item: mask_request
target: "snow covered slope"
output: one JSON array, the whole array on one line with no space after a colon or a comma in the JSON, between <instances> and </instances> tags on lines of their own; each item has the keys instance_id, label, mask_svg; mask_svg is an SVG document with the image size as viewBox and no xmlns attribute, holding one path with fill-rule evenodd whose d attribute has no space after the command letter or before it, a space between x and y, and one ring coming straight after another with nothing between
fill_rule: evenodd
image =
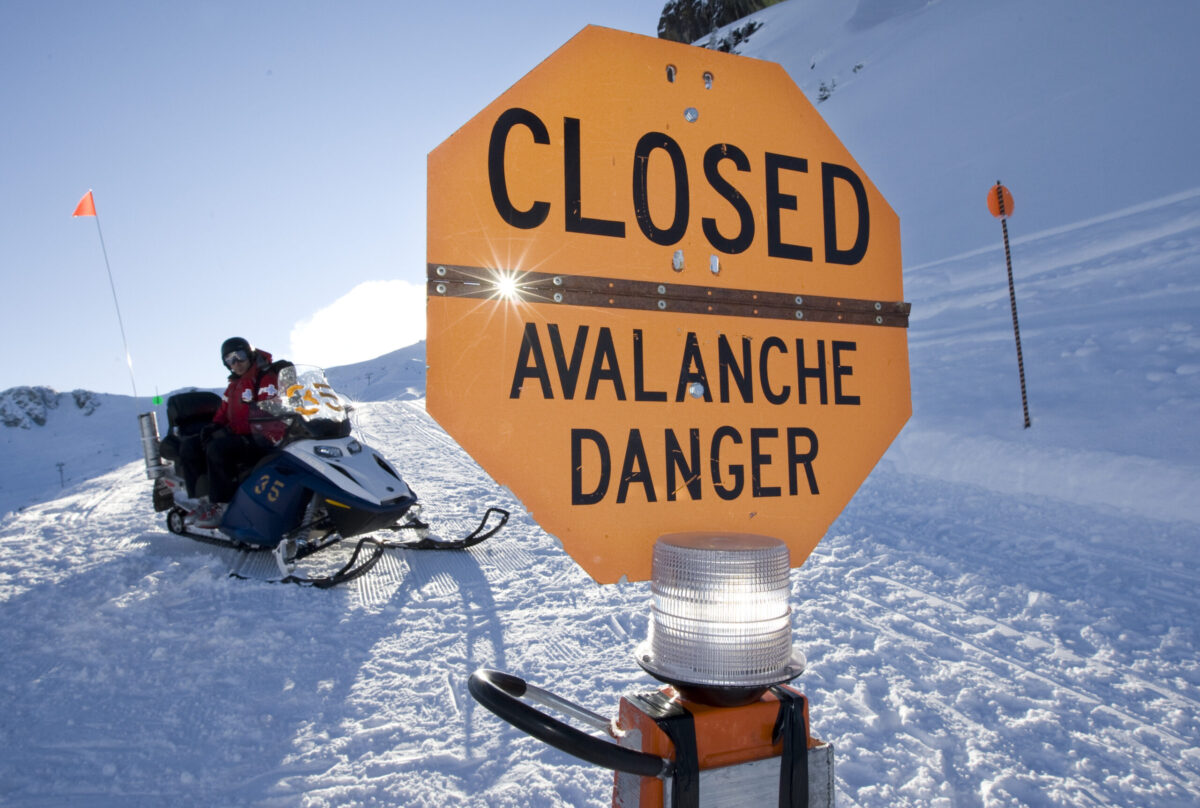
<instances>
[{"instance_id":1,"label":"snow covered slope","mask_svg":"<svg viewBox=\"0 0 1200 808\"><path fill-rule=\"evenodd\" d=\"M809 98L816 102L824 84L830 96L817 108L900 215L906 265L939 259L988 244L992 228L984 207L987 189L999 179L1014 192L1018 222L1029 231L1062 226L1200 186L1200 163L1194 157L1195 134L1200 124L1200 54L1192 43L1200 26L1200 4L1179 0L1139 3L1122 0L1003 0L995 3L966 0L789 0L751 15L763 25L738 52L781 63Z\"/></svg>"},{"instance_id":2,"label":"snow covered slope","mask_svg":"<svg viewBox=\"0 0 1200 808\"><path fill-rule=\"evenodd\" d=\"M811 698L814 728L837 745L838 799L842 806L1079 805L1191 806L1200 790L1200 572L1200 464L1191 450L1200 444L1200 327L1190 313L1200 304L1200 196L1198 192L1020 241L1015 250L1034 428L1022 430L1001 248L915 268L912 342L915 418L806 565L793 573L796 636L811 664L799 682ZM167 533L152 508L140 460L72 487L67 495L11 513L0 535L0 743L0 790L6 805L355 805L600 806L609 804L609 775L526 737L473 703L465 679L480 666L507 670L610 716L622 694L655 687L631 657L648 626L649 594L644 584L599 588L424 412L422 399L398 396L359 404L359 430L402 468L435 517L463 517L465 504L497 503L515 512L503 534L465 554L390 553L373 574L342 590L320 591L228 579L230 557ZM380 383L415 354L332 374Z\"/></svg>"},{"instance_id":3,"label":"snow covered slope","mask_svg":"<svg viewBox=\"0 0 1200 808\"><path fill-rule=\"evenodd\" d=\"M940 47L967 65L983 21L1048 31L1052 49L1026 40L1019 50L1028 63L1063 62L1039 91L1013 96L1029 120L1096 88L1057 83L1087 61L1058 26L1083 7L1111 48L1153 23L1167 45L1183 34L1197 6L1183 3L839 3L792 0L766 10L746 54L809 60L827 30L828 51L813 69L861 54L867 66L843 79L821 108L898 209L910 245L951 217L954 243L929 240L905 269L915 416L808 562L792 576L795 635L810 664L797 682L811 698L814 731L836 743L838 804L852 808L1087 805L1192 808L1200 788L1200 321L1200 182L1183 168L1170 187L1113 183L1115 198L1075 207L1039 202L1033 189L1070 185L1077 157L1060 141L1045 141L1046 163L1001 174L1017 195L1013 253L1033 427L1023 430L999 225L985 211L982 196L998 171L988 165L959 201L937 205L914 186L918 169L891 152L853 93L878 103L888 81L917 85ZM479 666L504 669L609 716L622 695L656 686L633 662L632 649L646 635L650 597L645 584L599 587L423 411L422 345L329 374L335 385L358 400L357 428L402 469L434 518L465 519L467 508L497 503L514 511L508 527L494 539L465 553L390 553L374 573L341 590L319 591L229 579L230 556L169 534L151 508L129 399L107 396L90 417L61 406L50 413L51 449L35 443L36 429L0 428L6 459L0 506L13 507L0 531L0 802L14 806L607 806L611 776L530 739L474 703L465 682ZM1160 53L1140 52L1098 83L1161 91ZM1158 176L1172 135L1148 130L1145 176ZM929 178L968 165L952 143ZM58 484L56 461L66 461L66 488ZM942 129L976 124L953 117Z\"/></svg>"},{"instance_id":4,"label":"snow covered slope","mask_svg":"<svg viewBox=\"0 0 1200 808\"><path fill-rule=\"evenodd\" d=\"M32 503L61 495L68 485L73 486L139 457L141 452L137 422L137 413L149 409L149 403L142 400L140 408L130 397L79 391L64 394L44 387L19 387L0 392L0 456L6 458L5 470L0 473L0 514Z\"/></svg>"}]
</instances>

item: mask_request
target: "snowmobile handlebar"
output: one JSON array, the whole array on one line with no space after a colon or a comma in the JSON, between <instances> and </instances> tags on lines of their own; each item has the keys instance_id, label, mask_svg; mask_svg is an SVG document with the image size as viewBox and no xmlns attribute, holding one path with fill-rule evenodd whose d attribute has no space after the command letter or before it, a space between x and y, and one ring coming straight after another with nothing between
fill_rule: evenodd
<instances>
[{"instance_id":1,"label":"snowmobile handlebar","mask_svg":"<svg viewBox=\"0 0 1200 808\"><path fill-rule=\"evenodd\" d=\"M468 678L468 690L479 703L512 725L543 742L589 763L613 770L645 777L667 778L672 772L672 761L653 755L626 748L581 731L525 703L523 698L554 708L601 729L608 730L611 723L602 717L552 693L528 684L519 677L495 670L479 669Z\"/></svg>"}]
</instances>

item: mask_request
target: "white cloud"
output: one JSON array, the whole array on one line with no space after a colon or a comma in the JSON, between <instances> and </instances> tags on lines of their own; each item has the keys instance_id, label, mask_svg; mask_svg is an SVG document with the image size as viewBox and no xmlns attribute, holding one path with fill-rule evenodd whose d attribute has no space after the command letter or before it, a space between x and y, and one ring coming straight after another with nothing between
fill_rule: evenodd
<instances>
[{"instance_id":1,"label":"white cloud","mask_svg":"<svg viewBox=\"0 0 1200 808\"><path fill-rule=\"evenodd\" d=\"M294 325L290 334L290 358L300 363L328 367L349 364L369 359L415 343L425 338L425 286L401 280L363 282L340 298Z\"/></svg>"}]
</instances>

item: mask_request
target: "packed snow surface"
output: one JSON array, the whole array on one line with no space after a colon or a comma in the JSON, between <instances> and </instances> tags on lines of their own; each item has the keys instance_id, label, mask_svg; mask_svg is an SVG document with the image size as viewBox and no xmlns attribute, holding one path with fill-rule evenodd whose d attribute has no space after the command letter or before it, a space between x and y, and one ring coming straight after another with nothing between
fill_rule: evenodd
<instances>
[{"instance_id":1,"label":"packed snow surface","mask_svg":"<svg viewBox=\"0 0 1200 808\"><path fill-rule=\"evenodd\" d=\"M796 683L810 698L814 732L836 745L837 805L864 808L907 806L1195 806L1200 785L1200 318L1200 181L1149 197L1130 192L1121 203L1038 227L1014 182L1013 259L1032 426L1024 430L1000 225L984 210L983 187L973 198L990 236L904 268L915 415L810 559L792 574L795 638L810 663ZM611 800L611 774L544 745L496 718L467 694L467 677L484 666L507 671L610 717L622 696L658 687L632 659L650 618L647 583L599 586L424 411L423 344L329 374L335 387L356 400L359 435L392 459L448 534L493 503L514 513L503 533L468 552L389 552L373 573L339 589L324 591L229 578L234 554L171 535L152 508L133 416L148 404L106 395L89 415L67 400L48 410L44 425L0 427L0 507L9 509L0 538L0 804L16 806L606 806ZM794 0L765 10L776 15L749 43L782 25L787 6L808 14L821 5ZM870 63L853 79L867 87Z\"/></svg>"}]
</instances>

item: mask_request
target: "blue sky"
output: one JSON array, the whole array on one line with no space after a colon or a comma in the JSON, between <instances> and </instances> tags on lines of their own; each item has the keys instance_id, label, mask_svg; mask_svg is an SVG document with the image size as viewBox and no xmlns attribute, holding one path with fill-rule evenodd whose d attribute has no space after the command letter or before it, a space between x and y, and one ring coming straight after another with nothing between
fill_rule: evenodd
<instances>
[{"instance_id":1,"label":"blue sky","mask_svg":"<svg viewBox=\"0 0 1200 808\"><path fill-rule=\"evenodd\" d=\"M224 383L218 355L221 340L235 334L296 361L333 366L370 358L422 338L425 247L426 154L588 23L654 36L663 3L657 0L412 3L390 2L141 2L97 3L48 1L0 5L0 264L6 295L0 389L24 384L130 394L131 383L95 220L70 217L82 194L93 190L140 396Z\"/></svg>"}]
</instances>

